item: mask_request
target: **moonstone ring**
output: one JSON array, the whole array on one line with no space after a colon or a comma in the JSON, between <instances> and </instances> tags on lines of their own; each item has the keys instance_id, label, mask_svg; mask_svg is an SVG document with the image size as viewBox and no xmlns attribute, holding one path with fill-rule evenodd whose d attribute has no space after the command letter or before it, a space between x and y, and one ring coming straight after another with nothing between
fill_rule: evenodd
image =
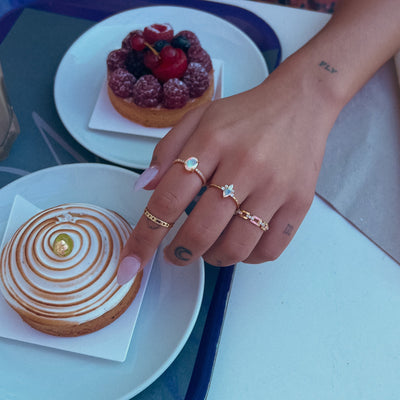
<instances>
[{"instance_id":1,"label":"moonstone ring","mask_svg":"<svg viewBox=\"0 0 400 400\"><path fill-rule=\"evenodd\" d=\"M212 183L208 185L211 187L214 187L220 189L222 192L223 199L229 197L233 199L236 204L236 208L238 209L240 208L240 204L239 202L234 195L235 191L234 192L233 184L221 186Z\"/></svg>"},{"instance_id":2,"label":"moonstone ring","mask_svg":"<svg viewBox=\"0 0 400 400\"><path fill-rule=\"evenodd\" d=\"M183 164L186 171L195 173L199 176L201 180L203 185L205 185L206 181L205 177L198 167L199 163L199 160L195 157L191 156L185 160L181 159L177 159L172 163L179 163Z\"/></svg>"}]
</instances>

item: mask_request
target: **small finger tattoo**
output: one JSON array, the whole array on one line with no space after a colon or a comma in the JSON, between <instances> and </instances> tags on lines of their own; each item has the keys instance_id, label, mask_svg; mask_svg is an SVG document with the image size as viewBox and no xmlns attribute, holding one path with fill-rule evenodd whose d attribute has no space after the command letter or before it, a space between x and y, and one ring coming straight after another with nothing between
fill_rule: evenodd
<instances>
[{"instance_id":1,"label":"small finger tattoo","mask_svg":"<svg viewBox=\"0 0 400 400\"><path fill-rule=\"evenodd\" d=\"M190 260L192 256L192 252L188 249L184 247L180 246L176 248L175 247L174 253L176 258L183 261L188 261Z\"/></svg>"},{"instance_id":2,"label":"small finger tattoo","mask_svg":"<svg viewBox=\"0 0 400 400\"><path fill-rule=\"evenodd\" d=\"M147 220L147 227L152 230L156 230L161 228L161 226L149 220Z\"/></svg>"},{"instance_id":3,"label":"small finger tattoo","mask_svg":"<svg viewBox=\"0 0 400 400\"><path fill-rule=\"evenodd\" d=\"M284 230L283 233L284 234L290 236L294 228L291 224L287 224L287 225Z\"/></svg>"}]
</instances>

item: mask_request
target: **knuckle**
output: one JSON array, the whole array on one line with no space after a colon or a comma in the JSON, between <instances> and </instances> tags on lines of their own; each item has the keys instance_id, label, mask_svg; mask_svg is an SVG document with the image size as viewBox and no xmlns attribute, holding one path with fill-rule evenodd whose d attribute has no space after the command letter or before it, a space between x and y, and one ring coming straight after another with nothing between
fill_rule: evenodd
<instances>
[{"instance_id":1,"label":"knuckle","mask_svg":"<svg viewBox=\"0 0 400 400\"><path fill-rule=\"evenodd\" d=\"M195 244L197 248L202 249L207 248L213 240L212 239L217 237L216 233L212 230L212 224L207 223L207 222L203 220L197 222L194 229L191 225L184 228L186 228L182 234L182 236L186 242Z\"/></svg>"},{"instance_id":2,"label":"knuckle","mask_svg":"<svg viewBox=\"0 0 400 400\"><path fill-rule=\"evenodd\" d=\"M237 242L232 242L231 244L223 246L219 251L220 253L224 255L223 257L226 263L230 264L234 264L242 261L247 258L250 252L249 245L241 241Z\"/></svg>"},{"instance_id":3,"label":"knuckle","mask_svg":"<svg viewBox=\"0 0 400 400\"><path fill-rule=\"evenodd\" d=\"M149 207L151 211L156 210L157 215L161 218L167 218L170 216L175 216L175 215L179 209L180 201L177 195L170 191L163 191L151 197L149 203Z\"/></svg>"},{"instance_id":4,"label":"knuckle","mask_svg":"<svg viewBox=\"0 0 400 400\"><path fill-rule=\"evenodd\" d=\"M307 191L303 190L299 190L294 194L293 199L293 207L294 207L297 214L299 214L304 215L310 208L312 204L314 197L314 191Z\"/></svg>"},{"instance_id":5,"label":"knuckle","mask_svg":"<svg viewBox=\"0 0 400 400\"><path fill-rule=\"evenodd\" d=\"M151 250L155 248L158 244L159 243L155 243L154 238L154 234L152 231L142 230L139 232L134 232L131 237L130 241L130 245L131 249L141 253L145 252L150 249Z\"/></svg>"},{"instance_id":6,"label":"knuckle","mask_svg":"<svg viewBox=\"0 0 400 400\"><path fill-rule=\"evenodd\" d=\"M271 188L276 191L284 192L288 190L289 187L290 189L290 181L289 177L283 174L277 173L276 173L269 176L269 181L268 183Z\"/></svg>"},{"instance_id":7,"label":"knuckle","mask_svg":"<svg viewBox=\"0 0 400 400\"><path fill-rule=\"evenodd\" d=\"M244 260L247 258L250 252L249 245L243 242L231 242L226 244L221 244L216 246L207 253L207 259L209 259L211 263L220 266L226 266L235 264Z\"/></svg>"},{"instance_id":8,"label":"knuckle","mask_svg":"<svg viewBox=\"0 0 400 400\"><path fill-rule=\"evenodd\" d=\"M252 264L253 263L260 263L277 260L282 253L283 252L283 248L264 246L266 247L257 248L253 251L251 259Z\"/></svg>"}]
</instances>

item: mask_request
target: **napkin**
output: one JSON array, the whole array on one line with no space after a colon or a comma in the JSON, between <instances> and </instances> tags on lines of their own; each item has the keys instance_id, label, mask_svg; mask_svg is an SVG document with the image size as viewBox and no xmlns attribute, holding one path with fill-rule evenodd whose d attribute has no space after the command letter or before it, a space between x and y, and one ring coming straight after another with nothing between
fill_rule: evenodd
<instances>
[{"instance_id":1,"label":"napkin","mask_svg":"<svg viewBox=\"0 0 400 400\"><path fill-rule=\"evenodd\" d=\"M328 139L324 160L317 185L317 193L383 250L400 263L400 104L400 93L395 61L392 59L383 66L343 109L334 126ZM399 54L395 58L399 66Z\"/></svg>"}]
</instances>

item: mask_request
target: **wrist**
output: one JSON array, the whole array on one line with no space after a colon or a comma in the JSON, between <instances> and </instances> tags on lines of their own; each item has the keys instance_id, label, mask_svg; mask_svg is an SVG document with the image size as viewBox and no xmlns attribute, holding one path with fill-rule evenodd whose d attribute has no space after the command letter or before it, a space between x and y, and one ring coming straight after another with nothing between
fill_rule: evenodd
<instances>
[{"instance_id":1,"label":"wrist","mask_svg":"<svg viewBox=\"0 0 400 400\"><path fill-rule=\"evenodd\" d=\"M322 62L325 60L317 61L317 57L311 57L304 53L299 51L285 60L263 83L264 89L264 95L273 98L278 98L286 104L296 108L296 114L301 116L302 122L306 121L310 128L309 133L326 139L339 113L346 103L346 98L337 87L335 74L334 70L330 71L331 66Z\"/></svg>"}]
</instances>

